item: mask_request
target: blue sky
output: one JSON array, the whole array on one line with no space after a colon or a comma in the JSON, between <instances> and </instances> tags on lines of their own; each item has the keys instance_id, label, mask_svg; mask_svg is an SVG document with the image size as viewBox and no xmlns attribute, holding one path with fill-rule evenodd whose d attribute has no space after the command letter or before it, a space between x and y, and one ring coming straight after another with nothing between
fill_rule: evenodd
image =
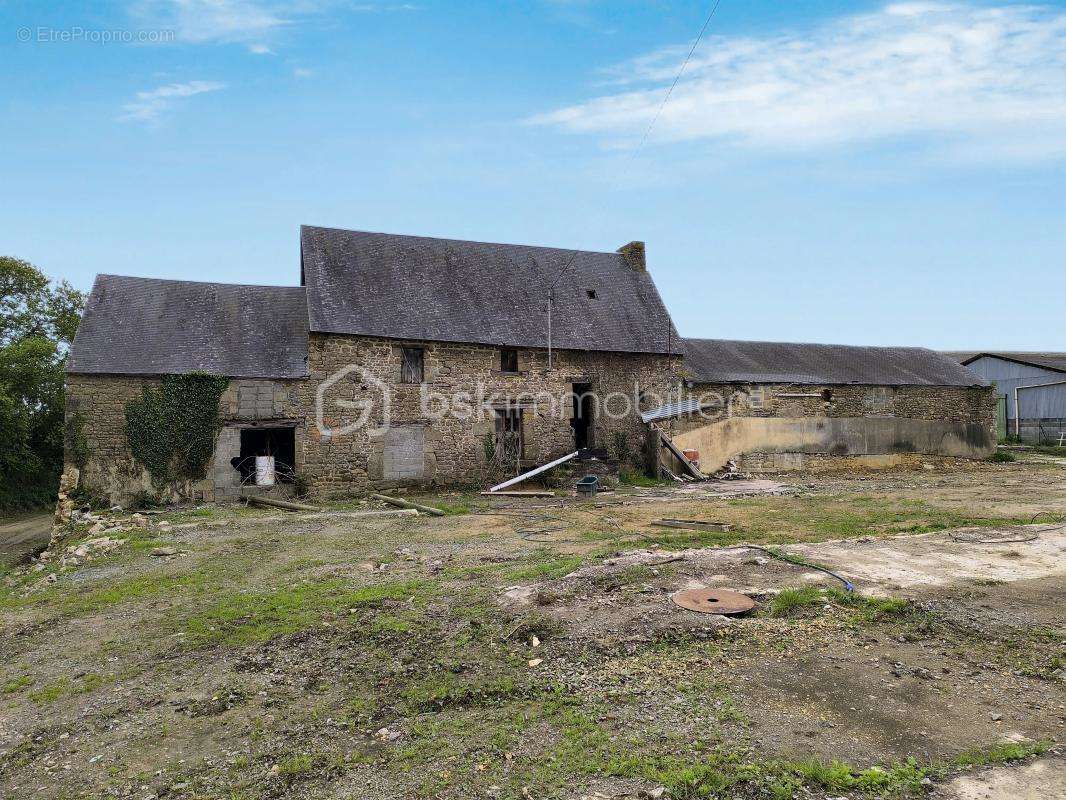
<instances>
[{"instance_id":1,"label":"blue sky","mask_svg":"<svg viewBox=\"0 0 1066 800\"><path fill-rule=\"evenodd\" d=\"M528 2L134 0L108 3L0 3L0 55L3 59L0 248L87 289L97 272L250 283L297 283L300 223L447 237L608 250L635 238L647 241L650 267L682 333L690 336L997 349L1066 349L1066 5L1045 4L775 2L724 0L644 147L636 151L711 4L684 0L532 0Z\"/></svg>"}]
</instances>

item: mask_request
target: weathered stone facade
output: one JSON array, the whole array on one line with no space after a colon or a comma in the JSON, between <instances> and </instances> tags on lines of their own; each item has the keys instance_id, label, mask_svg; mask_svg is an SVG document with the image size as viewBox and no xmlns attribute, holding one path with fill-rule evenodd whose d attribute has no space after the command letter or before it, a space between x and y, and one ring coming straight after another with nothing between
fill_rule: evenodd
<instances>
[{"instance_id":1,"label":"weathered stone facade","mask_svg":"<svg viewBox=\"0 0 1066 800\"><path fill-rule=\"evenodd\" d=\"M554 350L549 371L547 350L519 349L517 373L503 373L499 347L437 342L404 342L367 337L311 334L308 380L232 380L219 403L223 423L206 479L167 488L172 496L209 501L235 498L239 491L239 475L230 462L240 452L240 430L254 426L295 428L296 470L306 479L312 495L345 494L394 485L480 484L486 464L485 439L494 435L496 409L520 408L524 465L541 463L575 449L570 396L576 384L609 405L594 415L590 443L617 453L618 436L624 437L634 457L640 452L643 430L637 411L641 395L662 396L675 384L680 357L654 355ZM84 413L90 457L80 481L87 490L121 503L152 488L146 472L133 459L125 439L125 406L159 379L124 376L70 374L67 379L68 411ZM419 347L424 355L424 381L419 384L401 382L402 347ZM366 424L354 426L365 410Z\"/></svg>"},{"instance_id":2,"label":"weathered stone facade","mask_svg":"<svg viewBox=\"0 0 1066 800\"><path fill-rule=\"evenodd\" d=\"M554 350L550 371L546 349L518 349L517 371L504 372L500 347L311 333L308 380L231 380L220 402L222 425L206 478L166 488L170 496L209 501L235 499L240 491L240 475L230 462L241 453L241 430L254 427L292 428L295 441L295 467L315 496L340 495L399 485L482 485L486 479L486 445L495 437L497 410L519 409L524 466L541 464L575 449L572 397L575 390L593 393L597 401L588 444L606 449L617 458L620 443L638 460L646 430L637 413L677 394L681 360L675 356ZM700 450L703 469L714 470L731 458L740 458L743 467L761 470L804 468L811 457L867 458L874 465L889 465L909 453L975 458L988 455L994 446L994 400L991 389L976 387L912 387L695 384L685 393L717 402L723 410L711 418L694 414L658 423L681 447ZM159 379L122 376L68 375L68 410L84 413L90 458L81 475L82 487L119 503L152 489L147 473L134 461L125 440L125 406ZM405 346L422 351L422 383L404 383L401 365Z\"/></svg>"},{"instance_id":3,"label":"weathered stone facade","mask_svg":"<svg viewBox=\"0 0 1066 800\"><path fill-rule=\"evenodd\" d=\"M616 435L624 436L636 455L644 432L635 407L640 393L664 393L675 381L679 357L633 354L554 350L549 371L547 350L519 349L517 373L502 372L500 347L438 342L401 342L378 338L311 334L309 350L310 381L305 385L303 403L309 414L302 469L317 493L360 491L373 486L413 483L478 485L482 480L486 460L485 439L494 435L496 408L522 408L523 462L531 465L545 462L575 449L569 398L576 384L613 403L613 414L595 413L591 444L616 452ZM369 423L347 433L323 434L313 415L320 386L355 366L323 393L323 428L344 429L359 413L339 406L338 399L350 405L370 404ZM420 347L425 355L423 384L401 383L401 347ZM388 432L381 430L385 416L382 393L389 393ZM419 444L423 453L421 476L413 469ZM621 414L627 401L632 405L628 414Z\"/></svg>"},{"instance_id":4,"label":"weathered stone facade","mask_svg":"<svg viewBox=\"0 0 1066 800\"><path fill-rule=\"evenodd\" d=\"M262 425L281 426L285 425L302 426L305 415L300 407L302 381L231 380L220 400L220 413L223 425L218 435L214 457L208 466L206 479L153 488L147 472L133 457L128 447L125 430L127 404L140 398L147 387L158 388L159 378L131 376L68 374L66 382L67 414L80 412L86 420L84 428L90 458L79 476L79 485L93 494L123 504L142 492L152 493L161 488L165 496L210 501L236 498L239 487L239 475L229 461L240 453L240 429ZM296 446L299 460L302 436L296 435Z\"/></svg>"},{"instance_id":5,"label":"weathered stone facade","mask_svg":"<svg viewBox=\"0 0 1066 800\"><path fill-rule=\"evenodd\" d=\"M729 459L740 457L745 467L761 470L805 468L808 456L836 456L869 460L870 465L890 465L900 460L883 456L917 453L979 459L992 453L995 447L994 398L991 388L971 387L770 384L766 385L695 384L686 393L710 403L703 415L691 414L667 421L662 426L680 447L699 450L702 468L716 470Z\"/></svg>"}]
</instances>

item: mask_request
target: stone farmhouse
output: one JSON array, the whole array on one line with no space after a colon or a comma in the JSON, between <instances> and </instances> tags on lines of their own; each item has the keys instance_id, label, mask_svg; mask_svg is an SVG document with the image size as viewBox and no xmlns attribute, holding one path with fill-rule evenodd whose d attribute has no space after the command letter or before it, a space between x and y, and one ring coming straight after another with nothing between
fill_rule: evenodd
<instances>
[{"instance_id":1,"label":"stone farmhouse","mask_svg":"<svg viewBox=\"0 0 1066 800\"><path fill-rule=\"evenodd\" d=\"M919 453L983 458L994 445L991 389L948 357L918 349L836 347L681 340L648 271L643 243L633 242L614 252L593 252L394 235L305 226L301 230L300 287L267 287L99 275L67 363L67 484L120 503L146 492L207 501L236 498L253 477L255 456L274 455L281 478L300 481L315 496L410 484L483 486L487 474L502 463L513 472L584 447L639 461L651 423L704 453L704 469L746 452L754 463L788 466L784 454L885 455ZM132 409L173 409L181 400L160 401L171 377L202 374L221 376L216 417L207 431L206 463L186 474L153 474ZM718 416L690 408L712 388L732 398Z\"/></svg>"}]
</instances>

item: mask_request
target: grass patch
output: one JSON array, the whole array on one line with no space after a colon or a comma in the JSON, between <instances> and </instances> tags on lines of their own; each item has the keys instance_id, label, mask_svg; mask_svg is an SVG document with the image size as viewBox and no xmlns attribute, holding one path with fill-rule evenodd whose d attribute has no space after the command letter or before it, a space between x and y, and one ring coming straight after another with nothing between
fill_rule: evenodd
<instances>
[{"instance_id":1,"label":"grass patch","mask_svg":"<svg viewBox=\"0 0 1066 800\"><path fill-rule=\"evenodd\" d=\"M870 620L885 617L902 616L910 613L913 609L909 601L902 598L887 598L871 597L854 592L848 592L832 587L825 590L827 596L833 600L836 604L861 611L864 617Z\"/></svg>"},{"instance_id":2,"label":"grass patch","mask_svg":"<svg viewBox=\"0 0 1066 800\"><path fill-rule=\"evenodd\" d=\"M457 503L453 504L445 503L437 503L433 506L444 512L447 515L464 515L470 513L470 506L464 503Z\"/></svg>"},{"instance_id":3,"label":"grass patch","mask_svg":"<svg viewBox=\"0 0 1066 800\"><path fill-rule=\"evenodd\" d=\"M277 774L284 776L295 776L310 772L315 768L316 758L310 754L298 754L281 760L276 764L277 768Z\"/></svg>"},{"instance_id":4,"label":"grass patch","mask_svg":"<svg viewBox=\"0 0 1066 800\"><path fill-rule=\"evenodd\" d=\"M642 487L649 488L663 485L667 482L660 479L656 479L639 472L625 471L620 471L619 476L619 484L627 486Z\"/></svg>"},{"instance_id":5,"label":"grass patch","mask_svg":"<svg viewBox=\"0 0 1066 800\"><path fill-rule=\"evenodd\" d=\"M207 573L199 571L193 571L176 576L145 575L120 581L112 585L73 594L68 594L61 604L61 610L65 615L76 616L94 613L119 604L151 598L183 591L203 589L208 579Z\"/></svg>"},{"instance_id":6,"label":"grass patch","mask_svg":"<svg viewBox=\"0 0 1066 800\"><path fill-rule=\"evenodd\" d=\"M0 691L4 694L13 694L20 691L25 688L32 685L35 681L34 677L27 675L23 675L6 681L0 687Z\"/></svg>"},{"instance_id":7,"label":"grass patch","mask_svg":"<svg viewBox=\"0 0 1066 800\"><path fill-rule=\"evenodd\" d=\"M459 676L445 672L441 675L428 677L407 686L401 694L408 707L414 713L425 711L441 711L446 709L476 707L504 703L511 700L530 696L534 690L528 682L521 682L510 676L477 677Z\"/></svg>"},{"instance_id":8,"label":"grass patch","mask_svg":"<svg viewBox=\"0 0 1066 800\"><path fill-rule=\"evenodd\" d=\"M317 583L307 583L273 591L236 593L219 599L211 606L185 620L186 642L192 646L205 646L213 644L242 645L266 641L278 635L292 633L315 625L326 615L347 612L351 609L375 607L387 601L414 601L415 605L424 604L433 590L433 585L422 581L396 582L373 585L357 589L348 588L339 580Z\"/></svg>"},{"instance_id":9,"label":"grass patch","mask_svg":"<svg viewBox=\"0 0 1066 800\"><path fill-rule=\"evenodd\" d=\"M72 686L70 680L64 677L54 682L47 684L36 690L28 694L29 699L40 705L48 704L53 702L72 691Z\"/></svg>"},{"instance_id":10,"label":"grass patch","mask_svg":"<svg viewBox=\"0 0 1066 800\"><path fill-rule=\"evenodd\" d=\"M774 599L770 607L770 616L779 617L787 616L794 610L815 605L834 604L859 611L862 618L871 621L881 618L908 614L912 609L909 601L899 598L881 598L865 596L856 592L848 592L834 587L826 588L808 586L783 590Z\"/></svg>"},{"instance_id":11,"label":"grass patch","mask_svg":"<svg viewBox=\"0 0 1066 800\"><path fill-rule=\"evenodd\" d=\"M115 681L117 677L110 675L102 675L95 673L89 673L81 677L80 683L74 683L68 677L63 677L56 681L46 684L40 688L27 694L28 698L39 705L50 704L65 696L92 692L101 687Z\"/></svg>"},{"instance_id":12,"label":"grass patch","mask_svg":"<svg viewBox=\"0 0 1066 800\"><path fill-rule=\"evenodd\" d=\"M558 579L582 566L584 559L580 556L559 556L549 550L539 550L528 558L527 565L510 570L504 574L508 580L524 580L533 581Z\"/></svg>"},{"instance_id":13,"label":"grass patch","mask_svg":"<svg viewBox=\"0 0 1066 800\"><path fill-rule=\"evenodd\" d=\"M827 599L820 588L814 586L781 590L770 605L770 615L776 617L788 616L794 609L825 603Z\"/></svg>"},{"instance_id":14,"label":"grass patch","mask_svg":"<svg viewBox=\"0 0 1066 800\"><path fill-rule=\"evenodd\" d=\"M960 768L971 768L1009 763L1045 753L1051 748L1052 742L1043 740L1030 742L1002 742L983 749L967 751L954 758L951 762L952 766Z\"/></svg>"}]
</instances>

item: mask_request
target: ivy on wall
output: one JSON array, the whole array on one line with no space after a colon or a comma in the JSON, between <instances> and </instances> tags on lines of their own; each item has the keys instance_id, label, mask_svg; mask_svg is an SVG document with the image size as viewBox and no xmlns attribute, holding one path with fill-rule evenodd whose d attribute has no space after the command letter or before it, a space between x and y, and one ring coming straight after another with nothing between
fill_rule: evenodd
<instances>
[{"instance_id":1,"label":"ivy on wall","mask_svg":"<svg viewBox=\"0 0 1066 800\"><path fill-rule=\"evenodd\" d=\"M216 436L221 426L219 410L220 399L228 384L228 378L202 373L164 376L159 389L145 388L141 399L129 402L126 407L126 437L131 453L148 470L154 484L161 485L174 480L203 478L214 449Z\"/></svg>"},{"instance_id":2,"label":"ivy on wall","mask_svg":"<svg viewBox=\"0 0 1066 800\"><path fill-rule=\"evenodd\" d=\"M85 431L86 416L81 412L76 411L68 415L64 428L64 446L69 461L80 469L84 469L91 454Z\"/></svg>"}]
</instances>

